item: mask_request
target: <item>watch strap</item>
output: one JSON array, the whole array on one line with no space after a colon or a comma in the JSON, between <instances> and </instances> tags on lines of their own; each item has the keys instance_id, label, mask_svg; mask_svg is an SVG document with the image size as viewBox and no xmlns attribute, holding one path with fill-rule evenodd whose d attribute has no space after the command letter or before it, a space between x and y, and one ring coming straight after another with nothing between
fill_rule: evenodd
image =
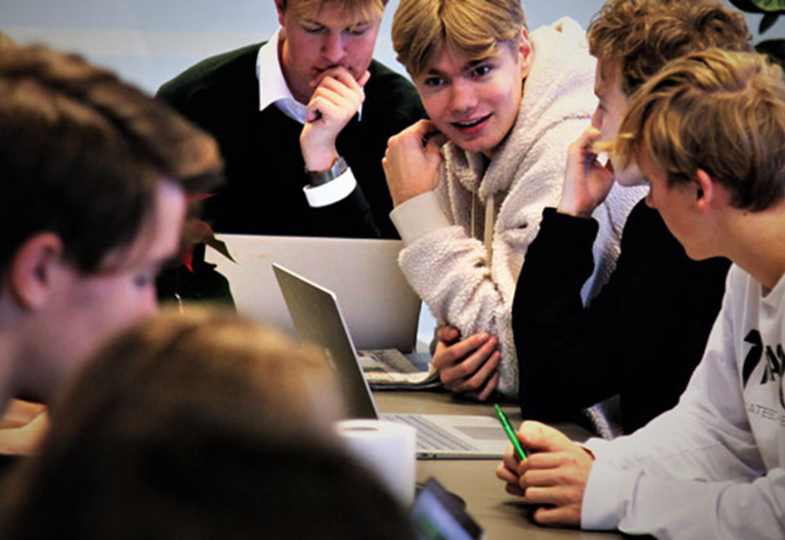
<instances>
[{"instance_id":1,"label":"watch strap","mask_svg":"<svg viewBox=\"0 0 785 540\"><path fill-rule=\"evenodd\" d=\"M314 187L320 186L328 183L345 173L348 168L348 164L342 156L338 156L335 160L331 168L326 171L311 171L307 169L305 171L309 184Z\"/></svg>"}]
</instances>

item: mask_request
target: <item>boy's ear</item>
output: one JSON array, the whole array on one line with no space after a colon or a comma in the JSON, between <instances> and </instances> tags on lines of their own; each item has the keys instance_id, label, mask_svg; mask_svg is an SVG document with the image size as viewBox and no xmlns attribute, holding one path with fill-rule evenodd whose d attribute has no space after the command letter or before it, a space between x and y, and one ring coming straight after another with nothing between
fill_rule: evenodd
<instances>
[{"instance_id":1,"label":"boy's ear","mask_svg":"<svg viewBox=\"0 0 785 540\"><path fill-rule=\"evenodd\" d=\"M17 250L11 261L9 275L9 290L24 309L35 310L44 305L58 280L59 274L63 268L64 246L59 236L53 233L46 232L35 235L24 242Z\"/></svg>"},{"instance_id":2,"label":"boy's ear","mask_svg":"<svg viewBox=\"0 0 785 540\"><path fill-rule=\"evenodd\" d=\"M704 211L708 209L712 202L716 194L714 187L714 181L705 171L698 169L696 173L696 177L695 179L698 185L696 190L697 204L699 210Z\"/></svg>"},{"instance_id":3,"label":"boy's ear","mask_svg":"<svg viewBox=\"0 0 785 540\"><path fill-rule=\"evenodd\" d=\"M521 70L521 79L523 80L527 78L533 63L533 48L529 39L528 31L526 28L522 28L520 32L518 44L518 52L521 56L522 61Z\"/></svg>"}]
</instances>

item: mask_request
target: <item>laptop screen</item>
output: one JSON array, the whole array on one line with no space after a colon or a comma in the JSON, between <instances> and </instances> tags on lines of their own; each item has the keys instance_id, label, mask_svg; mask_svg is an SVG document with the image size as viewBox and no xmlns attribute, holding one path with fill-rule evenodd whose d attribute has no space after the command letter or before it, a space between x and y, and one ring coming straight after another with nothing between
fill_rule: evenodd
<instances>
[{"instance_id":1,"label":"laptop screen","mask_svg":"<svg viewBox=\"0 0 785 540\"><path fill-rule=\"evenodd\" d=\"M306 278L329 288L341 301L342 309L356 346L360 349L375 349L394 348L406 353L414 351L421 301L409 285L398 266L397 258L402 245L401 241L383 240L237 235L218 234L218 238L225 242L236 263L208 248L205 254L206 261L217 265L217 271L228 279L237 308L240 313L274 326L295 336L295 330L273 274L272 263L278 263Z\"/></svg>"}]
</instances>

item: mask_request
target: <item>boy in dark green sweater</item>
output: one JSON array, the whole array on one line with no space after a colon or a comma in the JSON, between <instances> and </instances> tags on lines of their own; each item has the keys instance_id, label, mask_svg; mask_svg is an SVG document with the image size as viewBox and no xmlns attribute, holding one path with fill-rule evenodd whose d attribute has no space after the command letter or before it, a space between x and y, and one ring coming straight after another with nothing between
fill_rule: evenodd
<instances>
[{"instance_id":1,"label":"boy in dark green sweater","mask_svg":"<svg viewBox=\"0 0 785 540\"><path fill-rule=\"evenodd\" d=\"M267 43L255 44L204 60L161 87L159 95L217 138L226 161L227 184L205 203L205 215L217 232L253 234L387 238L398 237L387 215L392 207L381 164L388 139L424 116L415 88L403 77L371 59L386 0L275 0L281 27Z\"/></svg>"}]
</instances>

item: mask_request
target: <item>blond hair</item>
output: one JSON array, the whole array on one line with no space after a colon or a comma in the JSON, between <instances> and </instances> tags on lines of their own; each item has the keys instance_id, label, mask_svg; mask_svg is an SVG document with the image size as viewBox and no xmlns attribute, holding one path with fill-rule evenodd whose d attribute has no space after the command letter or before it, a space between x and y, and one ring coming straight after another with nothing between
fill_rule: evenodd
<instances>
[{"instance_id":1,"label":"blond hair","mask_svg":"<svg viewBox=\"0 0 785 540\"><path fill-rule=\"evenodd\" d=\"M629 96L669 61L693 52L714 47L737 51L751 51L751 37L742 14L713 0L609 0L593 18L587 31L591 54L602 61L619 60L622 74L622 90Z\"/></svg>"},{"instance_id":2,"label":"blond hair","mask_svg":"<svg viewBox=\"0 0 785 540\"><path fill-rule=\"evenodd\" d=\"M611 151L623 166L627 166L645 152L666 172L669 186L691 181L699 168L727 188L731 194L731 204L736 208L760 211L770 207L782 200L785 186L785 83L782 69L759 54L730 52L718 48L688 55L669 64L634 95L616 140L611 143Z\"/></svg>"},{"instance_id":3,"label":"blond hair","mask_svg":"<svg viewBox=\"0 0 785 540\"><path fill-rule=\"evenodd\" d=\"M359 16L370 19L376 17L381 18L385 8L389 0L284 0L283 5L284 9L290 9L299 16L302 16L319 13L323 9L329 5L334 5L338 7L337 16L341 18L348 18L352 16Z\"/></svg>"},{"instance_id":4,"label":"blond hair","mask_svg":"<svg viewBox=\"0 0 785 540\"><path fill-rule=\"evenodd\" d=\"M397 58L406 68L410 75L416 77L424 72L433 55L444 48L461 54L472 60L498 56L497 43L514 44L526 24L524 12L519 0L402 0L395 13L392 28L392 39Z\"/></svg>"}]
</instances>

